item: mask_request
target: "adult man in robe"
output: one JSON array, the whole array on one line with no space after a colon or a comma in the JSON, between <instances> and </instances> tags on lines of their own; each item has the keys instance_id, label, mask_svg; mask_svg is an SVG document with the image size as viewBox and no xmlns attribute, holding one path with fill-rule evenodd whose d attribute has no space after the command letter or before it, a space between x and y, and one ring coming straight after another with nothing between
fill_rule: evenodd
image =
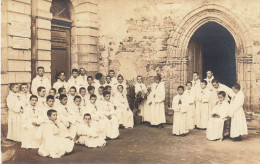
<instances>
[{"instance_id":1,"label":"adult man in robe","mask_svg":"<svg viewBox=\"0 0 260 164\"><path fill-rule=\"evenodd\" d=\"M48 78L44 76L45 70L44 72L44 67L41 66L37 68L37 74L38 74L32 81L31 91L33 95L37 95L37 89L40 87L45 87L45 88L48 92L51 88L51 84Z\"/></svg>"}]
</instances>

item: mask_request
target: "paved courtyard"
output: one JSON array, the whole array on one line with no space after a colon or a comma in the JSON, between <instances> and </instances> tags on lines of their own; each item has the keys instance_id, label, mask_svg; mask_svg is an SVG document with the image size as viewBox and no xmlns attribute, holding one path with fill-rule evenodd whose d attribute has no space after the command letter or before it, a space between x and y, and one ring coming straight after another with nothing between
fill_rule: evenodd
<instances>
[{"instance_id":1,"label":"paved courtyard","mask_svg":"<svg viewBox=\"0 0 260 164\"><path fill-rule=\"evenodd\" d=\"M37 150L29 150L21 149L19 144L15 145L16 152L13 158L9 161L4 163L27 163L25 164L34 163L121 163L119 164L128 163L182 163L224 163L222 164L231 163L253 163L260 164L260 135L253 131L241 142L233 142L228 139L221 142L219 141L208 141L205 137L205 131L197 130L190 131L190 134L185 137L178 137L171 134L172 125L167 125L162 129L153 128L142 125L136 127L133 129L124 129L120 130L120 139L108 141L107 146L103 148L90 149L80 145L75 145L73 152L59 159L54 159L41 157L37 154Z\"/></svg>"}]
</instances>

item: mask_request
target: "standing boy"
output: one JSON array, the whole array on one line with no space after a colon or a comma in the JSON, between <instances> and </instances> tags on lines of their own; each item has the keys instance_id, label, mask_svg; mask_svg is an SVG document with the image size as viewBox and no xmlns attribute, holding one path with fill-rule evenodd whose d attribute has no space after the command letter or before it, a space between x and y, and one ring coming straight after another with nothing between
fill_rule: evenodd
<instances>
[{"instance_id":1,"label":"standing boy","mask_svg":"<svg viewBox=\"0 0 260 164\"><path fill-rule=\"evenodd\" d=\"M51 84L48 78L44 76L45 70L44 72L44 67L41 67L41 66L37 68L37 74L38 74L32 81L31 91L33 95L37 95L37 89L40 87L45 87L45 88L48 92L51 88Z\"/></svg>"}]
</instances>

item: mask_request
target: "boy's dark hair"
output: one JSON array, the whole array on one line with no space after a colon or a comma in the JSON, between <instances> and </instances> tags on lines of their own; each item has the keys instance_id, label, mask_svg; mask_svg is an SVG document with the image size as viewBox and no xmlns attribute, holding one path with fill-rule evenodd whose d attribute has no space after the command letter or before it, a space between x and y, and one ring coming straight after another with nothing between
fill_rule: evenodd
<instances>
[{"instance_id":1,"label":"boy's dark hair","mask_svg":"<svg viewBox=\"0 0 260 164\"><path fill-rule=\"evenodd\" d=\"M22 86L26 85L28 88L28 84L26 83L21 83L20 88L21 91Z\"/></svg>"},{"instance_id":2,"label":"boy's dark hair","mask_svg":"<svg viewBox=\"0 0 260 164\"><path fill-rule=\"evenodd\" d=\"M212 81L212 84L215 83L219 84L219 80L214 78Z\"/></svg>"},{"instance_id":3,"label":"boy's dark hair","mask_svg":"<svg viewBox=\"0 0 260 164\"><path fill-rule=\"evenodd\" d=\"M63 87L62 87L58 89L58 93L60 94L65 90L67 90Z\"/></svg>"},{"instance_id":4,"label":"boy's dark hair","mask_svg":"<svg viewBox=\"0 0 260 164\"><path fill-rule=\"evenodd\" d=\"M65 76L66 75L65 71L60 71L58 75L59 77L63 72Z\"/></svg>"},{"instance_id":5,"label":"boy's dark hair","mask_svg":"<svg viewBox=\"0 0 260 164\"><path fill-rule=\"evenodd\" d=\"M203 84L207 85L207 81L206 80L202 80L201 83L205 83Z\"/></svg>"},{"instance_id":6,"label":"boy's dark hair","mask_svg":"<svg viewBox=\"0 0 260 164\"><path fill-rule=\"evenodd\" d=\"M109 85L107 85L104 87L104 91L106 91L110 88L113 88Z\"/></svg>"},{"instance_id":7,"label":"boy's dark hair","mask_svg":"<svg viewBox=\"0 0 260 164\"><path fill-rule=\"evenodd\" d=\"M30 97L30 101L32 98L36 98L38 101L38 97L35 95L31 95Z\"/></svg>"},{"instance_id":8,"label":"boy's dark hair","mask_svg":"<svg viewBox=\"0 0 260 164\"><path fill-rule=\"evenodd\" d=\"M85 87L81 87L79 90L80 93L82 90L86 90L86 88Z\"/></svg>"},{"instance_id":9,"label":"boy's dark hair","mask_svg":"<svg viewBox=\"0 0 260 164\"><path fill-rule=\"evenodd\" d=\"M57 92L55 88L54 88L49 89L52 90L53 90L56 95Z\"/></svg>"},{"instance_id":10,"label":"boy's dark hair","mask_svg":"<svg viewBox=\"0 0 260 164\"><path fill-rule=\"evenodd\" d=\"M59 97L59 100L61 100L66 97L67 99L67 95L63 94L62 93Z\"/></svg>"},{"instance_id":11,"label":"boy's dark hair","mask_svg":"<svg viewBox=\"0 0 260 164\"><path fill-rule=\"evenodd\" d=\"M221 96L226 97L226 93L223 91L219 91L217 95L223 95Z\"/></svg>"},{"instance_id":12,"label":"boy's dark hair","mask_svg":"<svg viewBox=\"0 0 260 164\"><path fill-rule=\"evenodd\" d=\"M233 87L237 90L240 90L241 88L240 84L236 83L231 87Z\"/></svg>"},{"instance_id":13,"label":"boy's dark hair","mask_svg":"<svg viewBox=\"0 0 260 164\"><path fill-rule=\"evenodd\" d=\"M86 113L85 115L84 113L84 118L88 116L90 116L91 118L91 114L90 113Z\"/></svg>"},{"instance_id":14,"label":"boy's dark hair","mask_svg":"<svg viewBox=\"0 0 260 164\"><path fill-rule=\"evenodd\" d=\"M108 91L104 91L103 93L103 97L105 97L108 93L110 95L112 94Z\"/></svg>"},{"instance_id":15,"label":"boy's dark hair","mask_svg":"<svg viewBox=\"0 0 260 164\"><path fill-rule=\"evenodd\" d=\"M88 86L87 91L88 89L88 93L89 92L94 89L96 88L93 86Z\"/></svg>"},{"instance_id":16,"label":"boy's dark hair","mask_svg":"<svg viewBox=\"0 0 260 164\"><path fill-rule=\"evenodd\" d=\"M39 66L38 68L37 66L37 71L39 71L39 69L43 69L44 71L44 67L43 66Z\"/></svg>"},{"instance_id":17,"label":"boy's dark hair","mask_svg":"<svg viewBox=\"0 0 260 164\"><path fill-rule=\"evenodd\" d=\"M46 88L42 86L38 87L37 90L38 94L40 92L44 89Z\"/></svg>"},{"instance_id":18,"label":"boy's dark hair","mask_svg":"<svg viewBox=\"0 0 260 164\"><path fill-rule=\"evenodd\" d=\"M192 82L190 81L189 80L186 84L186 85L191 84L192 86Z\"/></svg>"},{"instance_id":19,"label":"boy's dark hair","mask_svg":"<svg viewBox=\"0 0 260 164\"><path fill-rule=\"evenodd\" d=\"M88 81L88 79L92 79L93 81L93 77L92 76L88 76L87 79Z\"/></svg>"},{"instance_id":20,"label":"boy's dark hair","mask_svg":"<svg viewBox=\"0 0 260 164\"><path fill-rule=\"evenodd\" d=\"M70 89L74 89L76 93L77 91L76 87L72 86L71 88L70 86Z\"/></svg>"},{"instance_id":21,"label":"boy's dark hair","mask_svg":"<svg viewBox=\"0 0 260 164\"><path fill-rule=\"evenodd\" d=\"M162 80L161 75L157 75L153 78L156 80L157 78L160 82Z\"/></svg>"},{"instance_id":22,"label":"boy's dark hair","mask_svg":"<svg viewBox=\"0 0 260 164\"><path fill-rule=\"evenodd\" d=\"M73 98L73 101L77 100L75 99L80 99L81 101L81 97L77 95Z\"/></svg>"},{"instance_id":23,"label":"boy's dark hair","mask_svg":"<svg viewBox=\"0 0 260 164\"><path fill-rule=\"evenodd\" d=\"M180 89L184 90L184 87L182 86L178 86L177 90L178 89L179 90Z\"/></svg>"},{"instance_id":24,"label":"boy's dark hair","mask_svg":"<svg viewBox=\"0 0 260 164\"><path fill-rule=\"evenodd\" d=\"M77 72L79 72L78 69L72 69L72 73L75 72L79 73Z\"/></svg>"},{"instance_id":25,"label":"boy's dark hair","mask_svg":"<svg viewBox=\"0 0 260 164\"><path fill-rule=\"evenodd\" d=\"M114 72L115 74L115 71L111 69L111 70L108 71L110 72Z\"/></svg>"},{"instance_id":26,"label":"boy's dark hair","mask_svg":"<svg viewBox=\"0 0 260 164\"><path fill-rule=\"evenodd\" d=\"M97 73L95 76L96 79L99 80L103 77L103 74L101 73Z\"/></svg>"},{"instance_id":27,"label":"boy's dark hair","mask_svg":"<svg viewBox=\"0 0 260 164\"><path fill-rule=\"evenodd\" d=\"M10 83L9 85L9 89L12 90L12 89L15 85L19 85L16 83Z\"/></svg>"},{"instance_id":28,"label":"boy's dark hair","mask_svg":"<svg viewBox=\"0 0 260 164\"><path fill-rule=\"evenodd\" d=\"M118 84L117 89L120 87L122 87L122 89L124 89L123 85L119 85Z\"/></svg>"},{"instance_id":29,"label":"boy's dark hair","mask_svg":"<svg viewBox=\"0 0 260 164\"><path fill-rule=\"evenodd\" d=\"M104 90L105 87L103 86L98 87L101 88Z\"/></svg>"},{"instance_id":30,"label":"boy's dark hair","mask_svg":"<svg viewBox=\"0 0 260 164\"><path fill-rule=\"evenodd\" d=\"M57 111L52 109L51 109L47 111L47 116L50 117L51 117L52 113L57 113Z\"/></svg>"},{"instance_id":31,"label":"boy's dark hair","mask_svg":"<svg viewBox=\"0 0 260 164\"><path fill-rule=\"evenodd\" d=\"M121 77L124 81L124 78L120 73L117 78L118 79Z\"/></svg>"},{"instance_id":32,"label":"boy's dark hair","mask_svg":"<svg viewBox=\"0 0 260 164\"><path fill-rule=\"evenodd\" d=\"M49 94L46 98L46 102L47 101L50 99L55 100L54 96L50 95Z\"/></svg>"},{"instance_id":33,"label":"boy's dark hair","mask_svg":"<svg viewBox=\"0 0 260 164\"><path fill-rule=\"evenodd\" d=\"M197 74L199 77L199 73L197 72L193 72L193 74Z\"/></svg>"},{"instance_id":34,"label":"boy's dark hair","mask_svg":"<svg viewBox=\"0 0 260 164\"><path fill-rule=\"evenodd\" d=\"M94 94L91 94L90 96L90 100L92 97L96 98L98 97Z\"/></svg>"}]
</instances>

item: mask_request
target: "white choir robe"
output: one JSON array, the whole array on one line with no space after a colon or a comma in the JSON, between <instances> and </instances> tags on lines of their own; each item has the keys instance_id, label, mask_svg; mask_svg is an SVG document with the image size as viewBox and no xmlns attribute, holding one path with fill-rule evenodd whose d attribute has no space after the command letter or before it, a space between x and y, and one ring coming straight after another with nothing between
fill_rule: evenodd
<instances>
[{"instance_id":1,"label":"white choir robe","mask_svg":"<svg viewBox=\"0 0 260 164\"><path fill-rule=\"evenodd\" d=\"M211 116L209 119L206 134L206 138L209 140L214 140L221 139L221 141L223 137L224 121L227 119L224 119L228 116L229 108L229 104L227 100L222 101L224 102L218 102L216 106L214 108L211 113ZM219 117L220 118L215 118L212 116L213 114L217 114Z\"/></svg>"},{"instance_id":2,"label":"white choir robe","mask_svg":"<svg viewBox=\"0 0 260 164\"><path fill-rule=\"evenodd\" d=\"M68 85L69 90L73 85L77 90L77 93L79 93L79 89L82 87L85 87L83 85L83 81L82 80L78 78L73 78L75 77L71 76L67 83Z\"/></svg>"},{"instance_id":3,"label":"white choir robe","mask_svg":"<svg viewBox=\"0 0 260 164\"><path fill-rule=\"evenodd\" d=\"M219 83L219 87L217 89L213 88L213 91L211 93L211 99L210 103L212 110L218 101L218 95L217 95L220 91L224 91L226 94L226 100L230 100L229 99L230 96L232 98L234 95L234 93L232 89L223 84Z\"/></svg>"},{"instance_id":4,"label":"white choir robe","mask_svg":"<svg viewBox=\"0 0 260 164\"><path fill-rule=\"evenodd\" d=\"M46 101L46 97L42 97L38 96L38 100L37 105L40 109L42 109L47 105Z\"/></svg>"},{"instance_id":5,"label":"white choir robe","mask_svg":"<svg viewBox=\"0 0 260 164\"><path fill-rule=\"evenodd\" d=\"M166 123L165 112L164 102L165 98L165 89L164 82L160 82L159 84L154 83L152 86L152 97L151 111L151 116L150 120L151 125L158 125L162 123Z\"/></svg>"},{"instance_id":6,"label":"white choir robe","mask_svg":"<svg viewBox=\"0 0 260 164\"><path fill-rule=\"evenodd\" d=\"M147 122L151 122L151 107L152 109L150 102L152 102L154 94L151 92L151 93L147 95L147 99L144 104L144 109L143 113L144 111L143 116L143 121Z\"/></svg>"},{"instance_id":7,"label":"white choir robe","mask_svg":"<svg viewBox=\"0 0 260 164\"><path fill-rule=\"evenodd\" d=\"M48 110L52 109L57 111L57 106L53 105L53 107L50 107L46 102L46 105L44 107L40 106L39 107L37 102L37 106L41 113L41 115L43 122L45 122L49 120L48 116L47 115ZM59 116L58 117L59 119Z\"/></svg>"},{"instance_id":8,"label":"white choir robe","mask_svg":"<svg viewBox=\"0 0 260 164\"><path fill-rule=\"evenodd\" d=\"M122 82L122 83L117 82L113 85L115 86L111 86L112 88L112 94L110 95L114 96L114 93L115 95L118 91L117 92L117 87L118 85L122 85L123 87L123 92L126 96L127 92L127 87L126 83Z\"/></svg>"},{"instance_id":9,"label":"white choir robe","mask_svg":"<svg viewBox=\"0 0 260 164\"><path fill-rule=\"evenodd\" d=\"M209 106L210 92L207 88L203 89L202 88L198 88L198 90L196 92L196 124L198 128L202 128L203 129L207 128L208 121L209 117Z\"/></svg>"},{"instance_id":10,"label":"white choir robe","mask_svg":"<svg viewBox=\"0 0 260 164\"><path fill-rule=\"evenodd\" d=\"M68 91L69 93L69 87L67 86L69 86L67 82L65 81L62 82L62 81L58 79L57 82L56 81L53 85L53 89L54 87L58 93L59 88L65 88L67 93Z\"/></svg>"},{"instance_id":11,"label":"white choir robe","mask_svg":"<svg viewBox=\"0 0 260 164\"><path fill-rule=\"evenodd\" d=\"M203 80L207 81L207 88L210 92L211 97L210 95L209 106L209 117L211 117L210 114L211 112L214 108L216 104L216 103L213 96L212 96L214 89L213 85L212 84L212 80L214 80L214 76L213 76L210 78L207 77Z\"/></svg>"},{"instance_id":12,"label":"white choir robe","mask_svg":"<svg viewBox=\"0 0 260 164\"><path fill-rule=\"evenodd\" d=\"M70 105L74 103L74 97L77 95L73 96L69 94L67 96L68 101L67 102L68 105Z\"/></svg>"},{"instance_id":13,"label":"white choir robe","mask_svg":"<svg viewBox=\"0 0 260 164\"><path fill-rule=\"evenodd\" d=\"M96 95L100 94L98 92L99 87L103 86L104 87L107 85L105 84L100 84L99 80L96 84L95 82L95 85L93 85L95 88L95 95ZM111 85L111 87L112 87L112 86ZM86 87L86 89L87 89L87 88Z\"/></svg>"},{"instance_id":14,"label":"white choir robe","mask_svg":"<svg viewBox=\"0 0 260 164\"><path fill-rule=\"evenodd\" d=\"M173 126L172 134L179 135L185 134L189 132L187 125L187 102L184 101L186 101L184 95L179 95L174 96L172 102L172 107L174 111Z\"/></svg>"},{"instance_id":15,"label":"white choir robe","mask_svg":"<svg viewBox=\"0 0 260 164\"><path fill-rule=\"evenodd\" d=\"M83 83L84 84L88 83L87 82L87 75L81 76L83 75L79 75L78 77Z\"/></svg>"},{"instance_id":16,"label":"white choir robe","mask_svg":"<svg viewBox=\"0 0 260 164\"><path fill-rule=\"evenodd\" d=\"M34 122L40 125L44 122L42 117L42 113L38 107L36 106L28 105L25 109L23 114L22 116L23 120L22 131L23 129L23 134L21 147L24 148L28 149L29 148L39 148L40 144L42 140L41 129L42 131L41 126L34 126L32 123Z\"/></svg>"},{"instance_id":17,"label":"white choir robe","mask_svg":"<svg viewBox=\"0 0 260 164\"><path fill-rule=\"evenodd\" d=\"M48 78L44 76L42 77L41 78L38 74L32 81L31 91L33 95L37 95L37 91L38 87L45 87L45 88L47 92L51 89L51 84Z\"/></svg>"},{"instance_id":18,"label":"white choir robe","mask_svg":"<svg viewBox=\"0 0 260 164\"><path fill-rule=\"evenodd\" d=\"M24 92L20 92L21 100L21 101L23 104L23 109L25 109L30 103L30 98L31 94L29 92L25 93Z\"/></svg>"},{"instance_id":19,"label":"white choir robe","mask_svg":"<svg viewBox=\"0 0 260 164\"><path fill-rule=\"evenodd\" d=\"M74 103L71 104L66 106L68 106L69 115L74 118L72 119L76 121L74 122L72 123L75 124L76 126L76 124L81 122L85 113L86 113L86 107L80 106L82 105L78 106Z\"/></svg>"},{"instance_id":20,"label":"white choir robe","mask_svg":"<svg viewBox=\"0 0 260 164\"><path fill-rule=\"evenodd\" d=\"M114 85L118 82L116 77L112 77L114 78L111 78L111 88L113 84Z\"/></svg>"},{"instance_id":21,"label":"white choir robe","mask_svg":"<svg viewBox=\"0 0 260 164\"><path fill-rule=\"evenodd\" d=\"M104 99L103 95L98 94L96 95L97 97L97 101L104 101Z\"/></svg>"},{"instance_id":22,"label":"white choir robe","mask_svg":"<svg viewBox=\"0 0 260 164\"><path fill-rule=\"evenodd\" d=\"M113 102L116 107L117 118L118 118L120 124L121 124L127 128L133 128L134 123L133 120L133 113L130 109L126 95L123 94L125 93L121 93L117 92L114 96L114 100Z\"/></svg>"},{"instance_id":23,"label":"white choir robe","mask_svg":"<svg viewBox=\"0 0 260 164\"><path fill-rule=\"evenodd\" d=\"M21 121L21 111L23 104L21 101L20 95L11 91L9 91L9 96L8 94L7 99L8 115L8 128L7 139L9 139L15 141L21 142L22 133L21 128L22 128Z\"/></svg>"},{"instance_id":24,"label":"white choir robe","mask_svg":"<svg viewBox=\"0 0 260 164\"><path fill-rule=\"evenodd\" d=\"M231 122L230 137L233 138L248 134L247 122L246 121L245 113L243 109L244 99L244 95L242 90L239 91L239 92L235 94L235 95L232 99L230 105L230 109L229 114L231 118Z\"/></svg>"},{"instance_id":25,"label":"white choir robe","mask_svg":"<svg viewBox=\"0 0 260 164\"><path fill-rule=\"evenodd\" d=\"M200 79L195 80L197 81L192 80L191 83L192 81L192 88L195 89L195 93L196 91L196 90L200 88L200 83L201 83Z\"/></svg>"},{"instance_id":26,"label":"white choir robe","mask_svg":"<svg viewBox=\"0 0 260 164\"><path fill-rule=\"evenodd\" d=\"M105 139L98 134L97 129L98 129L95 123L92 123L92 121L88 124L84 122L78 124L77 129L78 142L81 144L86 145L84 146L94 148L98 147L102 147L105 146L106 142Z\"/></svg>"},{"instance_id":27,"label":"white choir robe","mask_svg":"<svg viewBox=\"0 0 260 164\"><path fill-rule=\"evenodd\" d=\"M142 92L147 93L147 89L145 85L142 83L136 83L135 86L135 95L136 95L140 92ZM144 121L144 107L147 101L148 100L144 100L140 103L142 104L139 104L138 108L140 109L140 114L142 117L142 121Z\"/></svg>"},{"instance_id":28,"label":"white choir robe","mask_svg":"<svg viewBox=\"0 0 260 164\"><path fill-rule=\"evenodd\" d=\"M196 111L195 106L195 94L194 90L190 89L191 90L186 89L183 94L185 100L184 102L186 103L187 107L187 125L188 129L194 129L195 125L195 115Z\"/></svg>"},{"instance_id":29,"label":"white choir robe","mask_svg":"<svg viewBox=\"0 0 260 164\"><path fill-rule=\"evenodd\" d=\"M104 138L105 140L106 136L106 126L107 126L106 124L109 120L108 119L104 114L100 107L101 106L97 104L97 101L95 104L89 103L86 107L86 112L91 114L92 122L97 127L97 131L98 135Z\"/></svg>"},{"instance_id":30,"label":"white choir robe","mask_svg":"<svg viewBox=\"0 0 260 164\"><path fill-rule=\"evenodd\" d=\"M60 124L57 120L55 124L53 121L49 120L48 121L42 125L43 130L42 135L43 133L43 139L38 151L38 154L41 156L46 157L48 156L52 158L59 158L65 154L66 153L70 153L73 149L74 145L74 141L67 138L65 138L69 136L67 135L63 135L65 134L60 132L63 131L60 129L61 123Z\"/></svg>"},{"instance_id":31,"label":"white choir robe","mask_svg":"<svg viewBox=\"0 0 260 164\"><path fill-rule=\"evenodd\" d=\"M60 133L64 133L64 135L68 135L72 137L73 138L75 137L76 133L76 121L77 121L70 113L69 109L67 105L64 105L60 103L61 104L57 105L57 110L58 118L60 119L61 123L62 123L60 129L63 131Z\"/></svg>"},{"instance_id":32,"label":"white choir robe","mask_svg":"<svg viewBox=\"0 0 260 164\"><path fill-rule=\"evenodd\" d=\"M115 109L114 110L114 105L109 101L103 101L103 102L100 107L100 108L106 117L111 117L111 119L107 119L106 122L107 120L106 126L107 124L106 129L106 133L107 137L110 137L108 138L114 139L118 137L119 135L119 122L116 116Z\"/></svg>"},{"instance_id":33,"label":"white choir robe","mask_svg":"<svg viewBox=\"0 0 260 164\"><path fill-rule=\"evenodd\" d=\"M84 107L88 104L90 103L90 96L87 92L85 96L83 96L79 94L79 95L81 98L81 105Z\"/></svg>"}]
</instances>

